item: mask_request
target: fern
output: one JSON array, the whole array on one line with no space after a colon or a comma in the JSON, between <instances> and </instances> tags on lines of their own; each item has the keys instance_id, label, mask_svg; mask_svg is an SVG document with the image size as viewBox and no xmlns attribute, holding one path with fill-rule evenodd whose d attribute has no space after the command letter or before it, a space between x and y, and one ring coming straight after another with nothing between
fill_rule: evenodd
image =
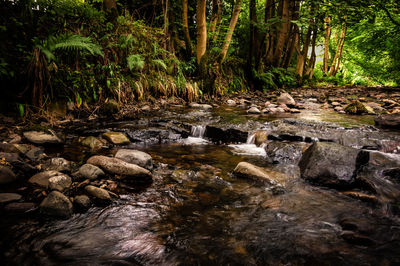
<instances>
[{"instance_id":1,"label":"fern","mask_svg":"<svg viewBox=\"0 0 400 266\"><path fill-rule=\"evenodd\" d=\"M104 55L103 51L101 46L97 44L92 42L92 40L88 37L84 37L80 35L61 35L56 39L56 43L54 45L54 50L67 51L88 52L93 55L99 55L103 57Z\"/></svg>"},{"instance_id":2,"label":"fern","mask_svg":"<svg viewBox=\"0 0 400 266\"><path fill-rule=\"evenodd\" d=\"M135 54L128 56L127 61L128 68L132 71L132 70L136 70L139 71L143 69L145 65L145 62L142 56L143 55L138 54Z\"/></svg>"},{"instance_id":3,"label":"fern","mask_svg":"<svg viewBox=\"0 0 400 266\"><path fill-rule=\"evenodd\" d=\"M163 68L166 72L167 68L167 66L163 60L159 59L155 59L154 61L153 59L153 63L158 66Z\"/></svg>"}]
</instances>

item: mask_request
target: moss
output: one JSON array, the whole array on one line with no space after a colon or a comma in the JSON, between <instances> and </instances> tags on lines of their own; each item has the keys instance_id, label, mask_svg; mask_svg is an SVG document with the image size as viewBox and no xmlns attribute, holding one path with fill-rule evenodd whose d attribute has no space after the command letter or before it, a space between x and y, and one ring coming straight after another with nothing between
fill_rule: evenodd
<instances>
[{"instance_id":1,"label":"moss","mask_svg":"<svg viewBox=\"0 0 400 266\"><path fill-rule=\"evenodd\" d=\"M345 107L345 109L344 109L346 113L356 115L366 114L370 114L374 113L372 109L368 107L359 101L357 100L354 101Z\"/></svg>"}]
</instances>

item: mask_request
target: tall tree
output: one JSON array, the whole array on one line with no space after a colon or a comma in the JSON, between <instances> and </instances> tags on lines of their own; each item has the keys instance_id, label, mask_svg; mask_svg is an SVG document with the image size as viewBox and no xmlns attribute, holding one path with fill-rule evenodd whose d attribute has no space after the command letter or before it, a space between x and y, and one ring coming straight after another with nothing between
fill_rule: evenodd
<instances>
[{"instance_id":1,"label":"tall tree","mask_svg":"<svg viewBox=\"0 0 400 266\"><path fill-rule=\"evenodd\" d=\"M224 43L221 50L220 57L220 62L223 62L225 59L228 49L229 48L233 33L237 23L241 9L241 4L242 0L236 0L229 26L228 30L225 37Z\"/></svg>"},{"instance_id":2,"label":"tall tree","mask_svg":"<svg viewBox=\"0 0 400 266\"><path fill-rule=\"evenodd\" d=\"M192 51L191 40L189 31L188 16L188 0L182 0L182 22L183 32L186 49L186 53L188 58L192 55Z\"/></svg>"},{"instance_id":3,"label":"tall tree","mask_svg":"<svg viewBox=\"0 0 400 266\"><path fill-rule=\"evenodd\" d=\"M205 55L207 47L207 37L206 16L206 0L197 0L196 20L197 24L197 43L196 54L197 64L200 65L201 60L204 55Z\"/></svg>"},{"instance_id":4,"label":"tall tree","mask_svg":"<svg viewBox=\"0 0 400 266\"><path fill-rule=\"evenodd\" d=\"M222 0L213 0L212 13L209 29L209 33L211 37L212 35L212 40L215 42L217 40L219 31L219 27L221 22L222 16Z\"/></svg>"},{"instance_id":5,"label":"tall tree","mask_svg":"<svg viewBox=\"0 0 400 266\"><path fill-rule=\"evenodd\" d=\"M343 21L340 30L340 36L338 40L337 41L337 46L335 56L332 62L329 72L329 76L335 76L337 73L339 69L344 45L347 31L347 28L346 21Z\"/></svg>"},{"instance_id":6,"label":"tall tree","mask_svg":"<svg viewBox=\"0 0 400 266\"><path fill-rule=\"evenodd\" d=\"M325 39L324 44L324 48L323 67L323 71L325 75L327 75L329 70L329 47L331 32L331 20L332 20L330 16L327 16L324 21Z\"/></svg>"},{"instance_id":7,"label":"tall tree","mask_svg":"<svg viewBox=\"0 0 400 266\"><path fill-rule=\"evenodd\" d=\"M280 19L281 17L281 24L278 35L277 40L276 46L273 57L273 65L277 67L279 66L281 61L282 55L285 45L285 41L287 38L290 23L289 16L289 0L280 0L279 8L278 8Z\"/></svg>"}]
</instances>

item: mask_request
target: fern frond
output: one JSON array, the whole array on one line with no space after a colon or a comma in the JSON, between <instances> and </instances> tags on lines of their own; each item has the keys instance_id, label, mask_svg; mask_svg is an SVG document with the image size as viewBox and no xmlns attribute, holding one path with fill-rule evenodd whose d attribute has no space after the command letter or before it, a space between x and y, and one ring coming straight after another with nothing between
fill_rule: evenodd
<instances>
[{"instance_id":1,"label":"fern frond","mask_svg":"<svg viewBox=\"0 0 400 266\"><path fill-rule=\"evenodd\" d=\"M143 69L145 65L145 62L142 56L143 55L137 54L133 54L127 57L127 63L128 67L132 72L132 70L136 70L139 71Z\"/></svg>"},{"instance_id":2,"label":"fern frond","mask_svg":"<svg viewBox=\"0 0 400 266\"><path fill-rule=\"evenodd\" d=\"M104 55L103 51L101 46L95 43L88 37L84 37L80 35L62 35L57 38L56 39L53 50L56 50L70 52L68 51L88 52L93 55L98 55L103 57Z\"/></svg>"},{"instance_id":3,"label":"fern frond","mask_svg":"<svg viewBox=\"0 0 400 266\"><path fill-rule=\"evenodd\" d=\"M154 61L153 59L153 63L158 66L163 68L166 72L167 68L167 66L163 60L159 59L155 59Z\"/></svg>"}]
</instances>

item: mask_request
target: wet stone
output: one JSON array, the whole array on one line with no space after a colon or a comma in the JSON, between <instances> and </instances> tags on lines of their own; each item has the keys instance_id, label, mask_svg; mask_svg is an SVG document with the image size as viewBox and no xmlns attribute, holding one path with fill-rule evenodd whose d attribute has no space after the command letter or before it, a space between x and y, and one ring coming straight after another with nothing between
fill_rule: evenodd
<instances>
[{"instance_id":1,"label":"wet stone","mask_svg":"<svg viewBox=\"0 0 400 266\"><path fill-rule=\"evenodd\" d=\"M136 150L124 149L119 149L115 155L115 159L116 158L120 159L128 163L136 164L137 165L150 170L153 168L153 164L152 157L148 154L144 152Z\"/></svg>"},{"instance_id":2,"label":"wet stone","mask_svg":"<svg viewBox=\"0 0 400 266\"><path fill-rule=\"evenodd\" d=\"M399 129L400 129L400 114L390 114L386 115L383 115L376 118L375 117L375 121L376 125L384 128Z\"/></svg>"},{"instance_id":3,"label":"wet stone","mask_svg":"<svg viewBox=\"0 0 400 266\"><path fill-rule=\"evenodd\" d=\"M52 177L48 179L49 184L49 188L52 190L57 190L62 192L70 187L72 183L72 179L69 176L65 175L57 175Z\"/></svg>"},{"instance_id":4,"label":"wet stone","mask_svg":"<svg viewBox=\"0 0 400 266\"><path fill-rule=\"evenodd\" d=\"M55 135L50 134L42 132L36 131L26 131L28 132L24 132L23 134L26 139L32 143L37 144L57 144L62 143L61 139L60 139Z\"/></svg>"},{"instance_id":5,"label":"wet stone","mask_svg":"<svg viewBox=\"0 0 400 266\"><path fill-rule=\"evenodd\" d=\"M51 177L58 176L63 176L64 174L60 172L54 171L46 171L37 174L31 177L28 181L30 183L34 185L37 185L44 188L48 188L49 184L49 180Z\"/></svg>"},{"instance_id":6,"label":"wet stone","mask_svg":"<svg viewBox=\"0 0 400 266\"><path fill-rule=\"evenodd\" d=\"M41 202L40 207L40 212L45 215L57 217L62 218L68 218L72 215L73 211L73 206L71 202L65 195L58 191L53 191Z\"/></svg>"},{"instance_id":7,"label":"wet stone","mask_svg":"<svg viewBox=\"0 0 400 266\"><path fill-rule=\"evenodd\" d=\"M14 193L0 193L0 203L2 204L6 203L20 200L22 197L21 195Z\"/></svg>"},{"instance_id":8,"label":"wet stone","mask_svg":"<svg viewBox=\"0 0 400 266\"><path fill-rule=\"evenodd\" d=\"M80 167L79 172L83 177L92 180L94 180L99 178L105 176L105 172L98 167L90 164L85 164Z\"/></svg>"},{"instance_id":9,"label":"wet stone","mask_svg":"<svg viewBox=\"0 0 400 266\"><path fill-rule=\"evenodd\" d=\"M4 184L8 184L13 182L16 181L16 176L12 170L9 167L0 165L0 185Z\"/></svg>"},{"instance_id":10,"label":"wet stone","mask_svg":"<svg viewBox=\"0 0 400 266\"><path fill-rule=\"evenodd\" d=\"M130 141L126 135L120 132L107 132L103 134L103 136L105 139L113 144L118 145L125 145L130 143Z\"/></svg>"},{"instance_id":11,"label":"wet stone","mask_svg":"<svg viewBox=\"0 0 400 266\"><path fill-rule=\"evenodd\" d=\"M89 148L93 150L101 149L104 145L104 143L100 140L97 138L93 136L89 136L80 141L83 146L84 146Z\"/></svg>"},{"instance_id":12,"label":"wet stone","mask_svg":"<svg viewBox=\"0 0 400 266\"><path fill-rule=\"evenodd\" d=\"M75 168L75 164L63 158L52 158L50 159L44 163L44 170L52 170L62 172L70 172Z\"/></svg>"},{"instance_id":13,"label":"wet stone","mask_svg":"<svg viewBox=\"0 0 400 266\"><path fill-rule=\"evenodd\" d=\"M256 107L251 107L247 112L247 113L252 114L261 114L261 111Z\"/></svg>"},{"instance_id":14,"label":"wet stone","mask_svg":"<svg viewBox=\"0 0 400 266\"><path fill-rule=\"evenodd\" d=\"M111 201L111 198L109 192L104 189L100 188L90 185L89 185L85 187L86 192L90 195L100 200L107 201Z\"/></svg>"},{"instance_id":15,"label":"wet stone","mask_svg":"<svg viewBox=\"0 0 400 266\"><path fill-rule=\"evenodd\" d=\"M73 204L76 210L80 212L82 212L86 211L90 208L91 204L91 202L88 196L84 195L79 195L75 197L74 200Z\"/></svg>"},{"instance_id":16,"label":"wet stone","mask_svg":"<svg viewBox=\"0 0 400 266\"><path fill-rule=\"evenodd\" d=\"M35 207L36 209L36 204L32 202L11 202L4 207L4 209L6 212L15 213L24 213L34 209Z\"/></svg>"},{"instance_id":17,"label":"wet stone","mask_svg":"<svg viewBox=\"0 0 400 266\"><path fill-rule=\"evenodd\" d=\"M282 93L279 97L277 101L279 105L280 104L284 104L288 106L294 106L296 103L292 96L288 93Z\"/></svg>"},{"instance_id":18,"label":"wet stone","mask_svg":"<svg viewBox=\"0 0 400 266\"><path fill-rule=\"evenodd\" d=\"M234 175L238 177L243 178L251 179L256 181L260 181L267 184L274 186L284 186L286 182L286 176L283 174L264 168L259 167L246 162L240 162L236 167L233 172Z\"/></svg>"}]
</instances>

